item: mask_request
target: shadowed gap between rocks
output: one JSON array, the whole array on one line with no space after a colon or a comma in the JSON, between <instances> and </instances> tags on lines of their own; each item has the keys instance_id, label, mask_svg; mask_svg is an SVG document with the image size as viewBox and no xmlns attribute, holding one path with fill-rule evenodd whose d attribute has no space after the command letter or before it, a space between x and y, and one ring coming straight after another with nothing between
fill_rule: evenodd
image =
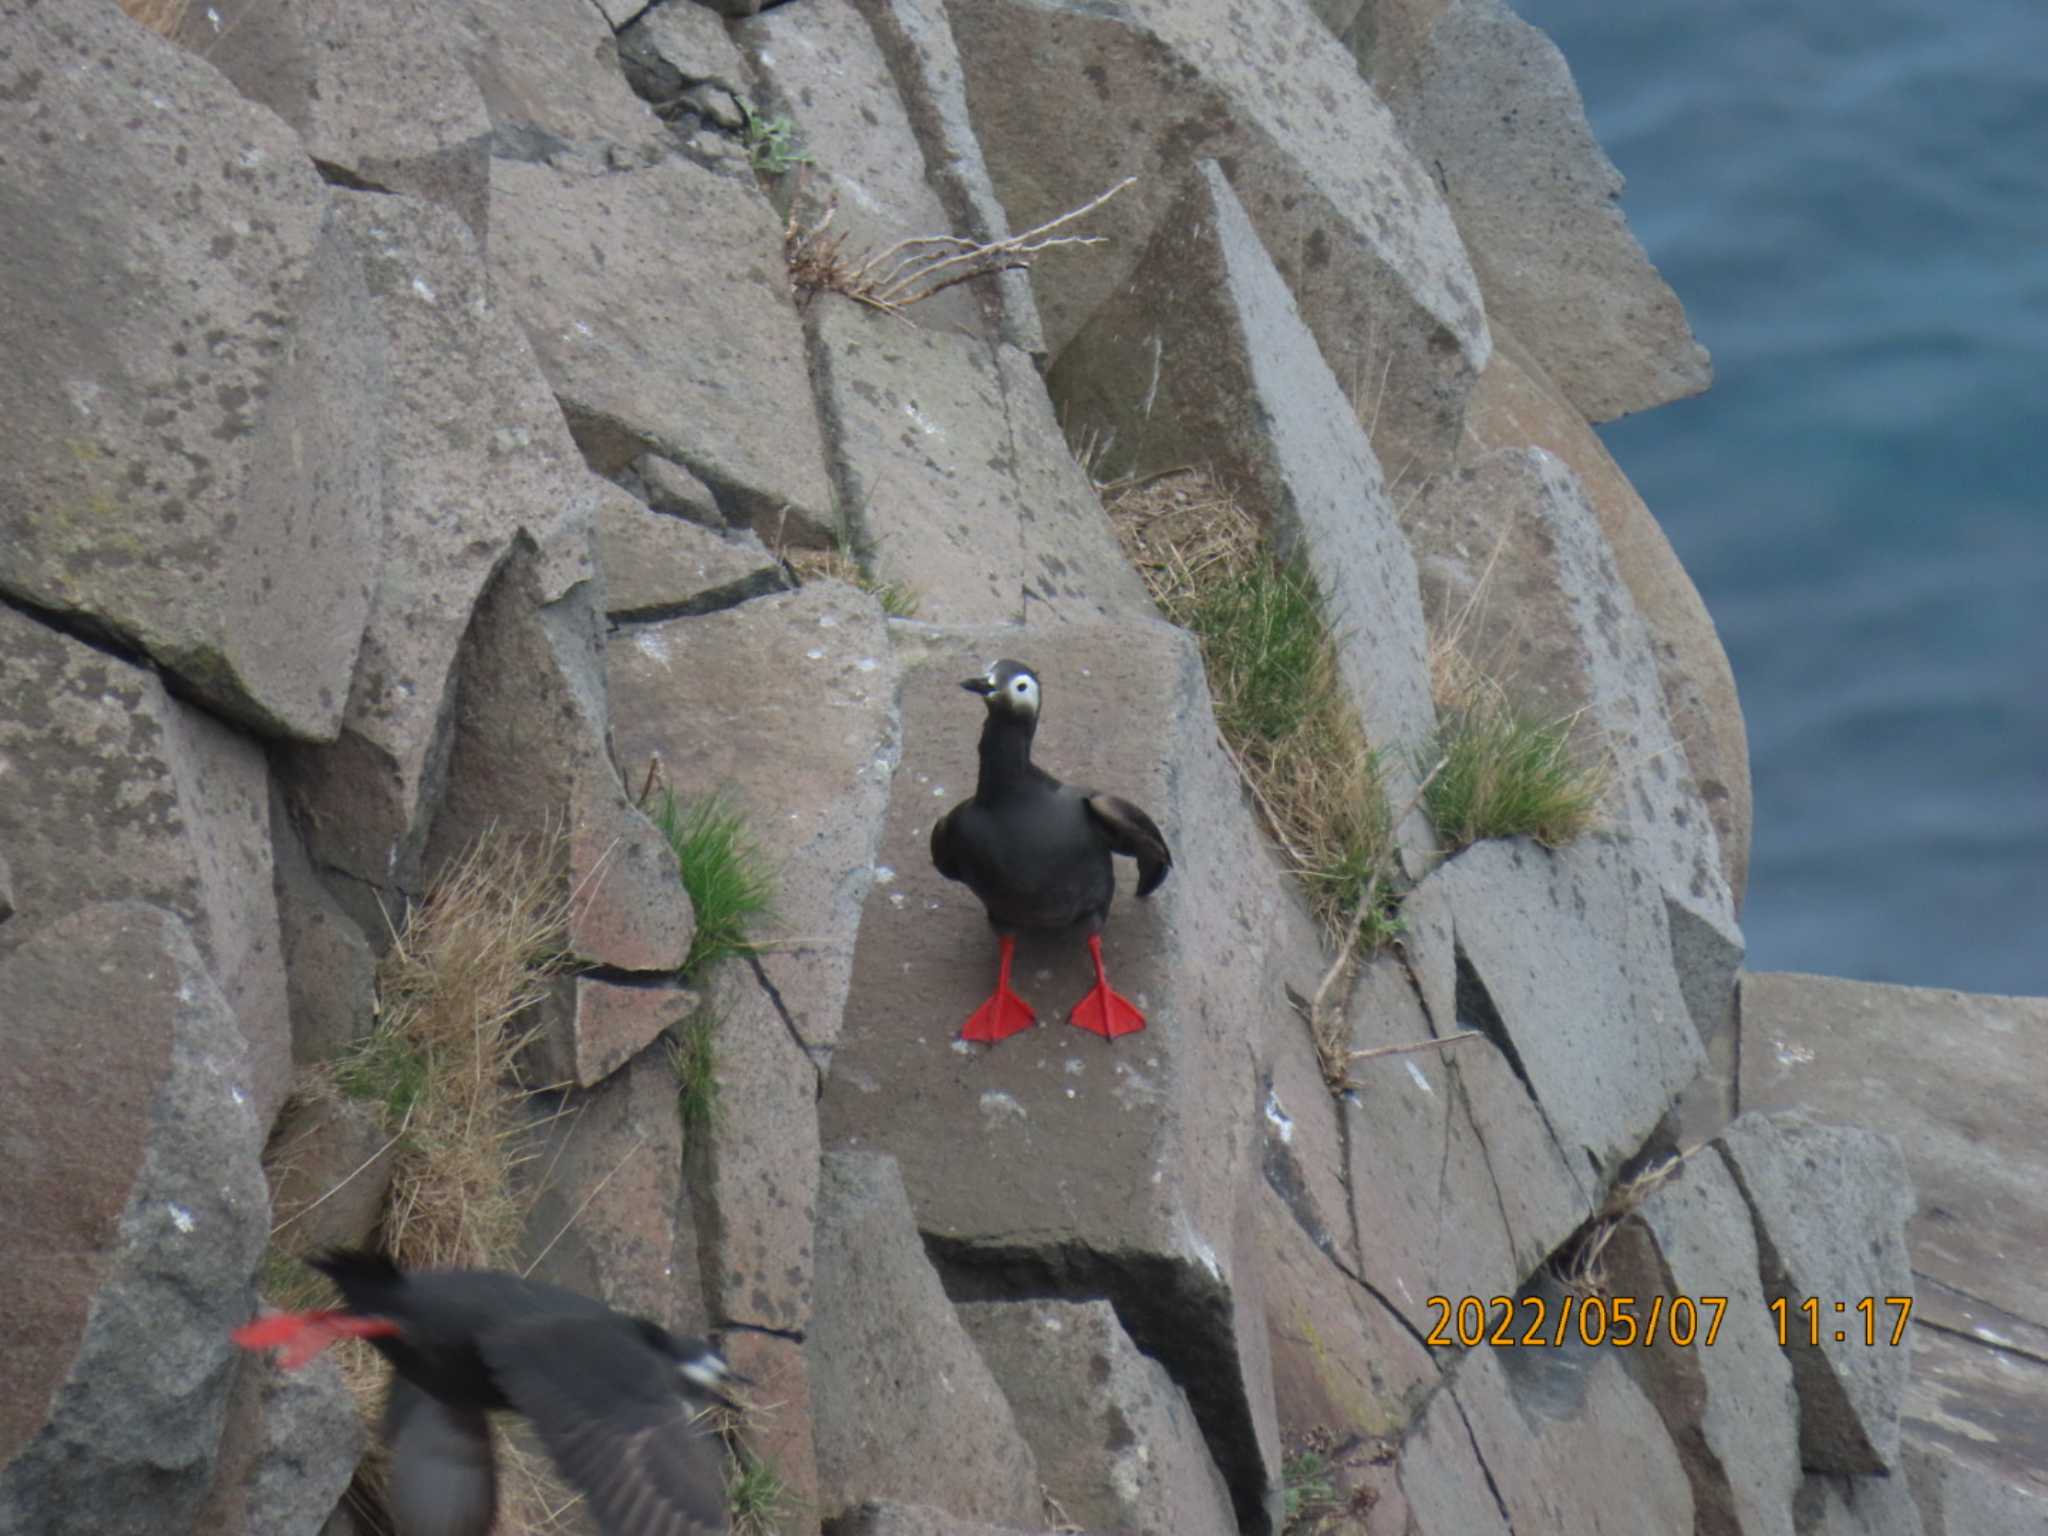
<instances>
[{"instance_id":1,"label":"shadowed gap between rocks","mask_svg":"<svg viewBox=\"0 0 2048 1536\"><path fill-rule=\"evenodd\" d=\"M1211 1454L1229 1488L1240 1529L1252 1536L1269 1536L1265 1480L1254 1424L1241 1395L1239 1375L1231 1366L1235 1350L1232 1315L1236 1302L1227 1286L1194 1264L1147 1253L1101 1253L1073 1243L1031 1248L1005 1248L962 1242L928 1232L922 1234L928 1256L953 1304L1049 1300L1110 1302L1122 1327L1140 1351L1161 1363L1186 1395Z\"/></svg>"},{"instance_id":2,"label":"shadowed gap between rocks","mask_svg":"<svg viewBox=\"0 0 2048 1536\"><path fill-rule=\"evenodd\" d=\"M55 631L121 663L156 675L170 695L215 719L222 720L240 730L241 724L222 715L211 703L186 689L177 673L159 668L155 660L145 651L130 648L115 629L92 622L91 616L82 611L67 612L46 608L0 585L0 606L9 607L34 622Z\"/></svg>"},{"instance_id":3,"label":"shadowed gap between rocks","mask_svg":"<svg viewBox=\"0 0 2048 1536\"><path fill-rule=\"evenodd\" d=\"M794 589L800 584L793 579L785 563L760 570L739 580L699 592L682 601L608 610L608 634L615 634L626 626L698 617L729 610L755 599Z\"/></svg>"}]
</instances>

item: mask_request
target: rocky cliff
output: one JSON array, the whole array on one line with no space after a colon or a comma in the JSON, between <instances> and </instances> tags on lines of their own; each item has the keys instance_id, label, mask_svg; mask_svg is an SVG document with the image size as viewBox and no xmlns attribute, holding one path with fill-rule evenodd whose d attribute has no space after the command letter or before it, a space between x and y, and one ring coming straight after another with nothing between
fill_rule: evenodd
<instances>
[{"instance_id":1,"label":"rocky cliff","mask_svg":"<svg viewBox=\"0 0 2048 1536\"><path fill-rule=\"evenodd\" d=\"M0 986L8 1382L0 1428L0 1532L301 1533L375 1529L349 1487L363 1435L338 1371L285 1375L230 1348L276 1230L361 1242L385 1230L386 1133L360 1104L316 1091L391 1011L388 960L435 883L492 835L536 838L562 925L523 1060L518 1265L679 1328L714 1332L756 1385L745 1454L781 1481L780 1531L1354 1531L1381 1536L2042 1530L2023 1452L2042 1354L2011 1344L2013 1409L1958 1434L1955 1401L1913 1395L1884 1297L1940 1312L1942 1383L1968 1398L1981 1296L1941 1225L1982 1171L1941 1151L1963 1107L1928 1093L1908 1140L1736 1107L1802 1103L1894 1130L1883 1104L1768 1082L1736 1009L1750 802L1742 722L1725 658L1685 571L1587 424L1704 388L1707 358L1631 236L1557 50L1497 0L660 0L6 0L0 33ZM1342 690L1404 804L1437 725L1430 661L1453 649L1602 746L1615 770L1599 830L1562 848L1493 839L1448 856L1422 816L1398 817L1401 937L1344 974L1330 1003L1350 1051L1475 1032L1457 1044L1360 1059L1334 1093L1302 1013L1333 956L1218 730L1199 646L1160 617L1105 513L1100 488L1201 466L1313 572L1337 631ZM1167 887L1111 918L1108 960L1152 1027L1113 1046L1057 1024L985 1051L952 1040L993 971L982 914L925 856L933 817L972 787L976 714L954 685L1005 654L1047 679L1042 760L1147 805L1177 852ZM703 926L647 795L648 767L679 797L725 796L776 876L766 938L713 969L692 962ZM1566 1304L1630 1295L1670 1308L1654 1348L1596 1343ZM1086 985L1080 945L1025 943L1024 989L1049 1009ZM1803 1337L1804 1299L1878 1301L1885 1339ZM1830 1020L1828 995L1751 977L1742 1011L1779 1021ZM2014 1330L2048 1327L2025 1285L1989 1289ZM693 1114L671 1061L692 1050L718 1112ZM1547 1347L1489 1345L1504 1304Z\"/></svg>"}]
</instances>

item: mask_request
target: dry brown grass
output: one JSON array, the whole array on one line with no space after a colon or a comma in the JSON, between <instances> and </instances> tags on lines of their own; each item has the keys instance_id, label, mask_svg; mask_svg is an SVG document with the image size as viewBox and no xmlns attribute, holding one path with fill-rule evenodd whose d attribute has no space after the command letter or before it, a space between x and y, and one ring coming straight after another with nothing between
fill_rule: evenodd
<instances>
[{"instance_id":1,"label":"dry brown grass","mask_svg":"<svg viewBox=\"0 0 2048 1536\"><path fill-rule=\"evenodd\" d=\"M829 205L815 223L805 226L798 211L805 205L801 193L793 202L784 233L785 260L800 308L822 293L833 293L885 313L896 314L963 283L1013 270L1028 270L1038 254L1053 248L1100 244L1103 237L1058 233L1098 209L1137 179L1129 176L1092 199L1032 229L998 241L980 242L950 235L912 237L879 250L848 253L846 233L832 229L837 204Z\"/></svg>"},{"instance_id":2,"label":"dry brown grass","mask_svg":"<svg viewBox=\"0 0 2048 1536\"><path fill-rule=\"evenodd\" d=\"M518 1075L519 1056L537 1029L531 1014L564 964L570 901L561 888L562 834L525 839L494 829L440 876L385 955L378 977L383 1016L359 1059L374 1064L382 1055L396 1070L385 1079L387 1113L397 1113L402 1131L382 1236L389 1252L402 1267L503 1266L515 1253L525 1212L513 1181L517 1136L526 1126L517 1106L528 1091Z\"/></svg>"},{"instance_id":3,"label":"dry brown grass","mask_svg":"<svg viewBox=\"0 0 2048 1536\"><path fill-rule=\"evenodd\" d=\"M175 35L189 7L190 0L119 0L120 8L135 21L168 38Z\"/></svg>"},{"instance_id":4,"label":"dry brown grass","mask_svg":"<svg viewBox=\"0 0 2048 1536\"><path fill-rule=\"evenodd\" d=\"M1559 1248L1549 1264L1550 1271L1566 1291L1584 1297L1609 1295L1605 1254L1615 1235L1652 1195L1680 1170L1685 1161L1709 1143L1703 1143L1650 1163L1616 1182L1599 1208Z\"/></svg>"},{"instance_id":5,"label":"dry brown grass","mask_svg":"<svg viewBox=\"0 0 2048 1536\"><path fill-rule=\"evenodd\" d=\"M494 828L440 875L396 936L379 969L380 1016L372 1033L340 1061L303 1079L300 1093L342 1093L379 1104L397 1148L382 1226L382 1244L402 1267L513 1267L528 1203L514 1179L527 1122L519 1106L532 1089L521 1079L518 1056L534 1035L533 1011L564 964L570 898L561 890L562 833L523 838ZM500 1536L533 1536L578 1528L566 1520L577 1499L560 1484L547 1457L501 1431L496 1436L501 1474ZM368 1343L349 1341L335 1347L340 1370L374 1438L389 1370ZM332 1304L326 1282L294 1262L288 1234L279 1233L263 1289L274 1303L293 1307ZM374 1440L351 1493L359 1514L375 1530L384 1451Z\"/></svg>"}]
</instances>

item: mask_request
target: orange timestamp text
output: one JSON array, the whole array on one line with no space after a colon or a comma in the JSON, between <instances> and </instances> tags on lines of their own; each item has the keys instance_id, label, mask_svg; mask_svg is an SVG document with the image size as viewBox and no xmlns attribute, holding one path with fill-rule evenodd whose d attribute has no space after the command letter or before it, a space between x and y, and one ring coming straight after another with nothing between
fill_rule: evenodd
<instances>
[{"instance_id":1,"label":"orange timestamp text","mask_svg":"<svg viewBox=\"0 0 2048 1536\"><path fill-rule=\"evenodd\" d=\"M1711 1346L1717 1337L1728 1302L1727 1296L1617 1297L1566 1295L1560 1298L1495 1296L1491 1298L1428 1296L1424 1303L1438 1312L1437 1321L1424 1340L1429 1346L1562 1347L1571 1339L1588 1346L1649 1347L1662 1338L1682 1348L1698 1342Z\"/></svg>"},{"instance_id":2,"label":"orange timestamp text","mask_svg":"<svg viewBox=\"0 0 2048 1536\"><path fill-rule=\"evenodd\" d=\"M1880 1326L1880 1311L1884 1308L1896 1309L1896 1319L1888 1319L1888 1345L1895 1348L1902 1343L1914 1301L1912 1296L1863 1297L1852 1302L1845 1299L1826 1302L1815 1296L1803 1300L1778 1296L1767 1303L1775 1319L1779 1346L1802 1341L1815 1348L1828 1338L1839 1344L1858 1339L1868 1347L1877 1347L1884 1331ZM1860 1316L1860 1328L1854 1320Z\"/></svg>"}]
</instances>

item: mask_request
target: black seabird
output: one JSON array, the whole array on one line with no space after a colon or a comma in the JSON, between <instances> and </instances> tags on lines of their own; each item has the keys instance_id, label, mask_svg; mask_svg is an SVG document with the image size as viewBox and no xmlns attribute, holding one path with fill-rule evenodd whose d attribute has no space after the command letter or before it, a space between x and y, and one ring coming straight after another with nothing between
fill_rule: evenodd
<instances>
[{"instance_id":1,"label":"black seabird","mask_svg":"<svg viewBox=\"0 0 2048 1536\"><path fill-rule=\"evenodd\" d=\"M1033 1025L1036 1015L1009 985L1016 931L1061 929L1083 923L1098 983L1069 1014L1069 1023L1108 1038L1144 1029L1144 1014L1107 984L1099 935L1115 893L1112 853L1133 857L1139 864L1138 897L1146 897L1162 883L1171 869L1171 855L1159 826L1141 809L1120 797L1067 786L1031 763L1030 753L1041 704L1037 674L1021 663L1004 659L960 686L983 697L988 711L979 743L979 772L975 795L952 808L932 829L931 858L940 875L967 884L981 900L1000 938L999 978L994 994L968 1019L961 1038L994 1043Z\"/></svg>"},{"instance_id":2,"label":"black seabird","mask_svg":"<svg viewBox=\"0 0 2048 1536\"><path fill-rule=\"evenodd\" d=\"M252 1350L280 1346L280 1365L296 1369L340 1337L366 1337L395 1367L382 1430L393 1454L387 1500L400 1536L486 1536L495 1517L497 1492L486 1411L509 1408L528 1417L566 1478L580 1491L604 1536L721 1536L729 1530L720 1441L700 1417L706 1408L727 1402L718 1389L736 1377L710 1347L570 1291L492 1270L401 1271L384 1255L342 1250L308 1259L334 1281L347 1302L343 1310L268 1314L235 1331L234 1341Z\"/></svg>"}]
</instances>

